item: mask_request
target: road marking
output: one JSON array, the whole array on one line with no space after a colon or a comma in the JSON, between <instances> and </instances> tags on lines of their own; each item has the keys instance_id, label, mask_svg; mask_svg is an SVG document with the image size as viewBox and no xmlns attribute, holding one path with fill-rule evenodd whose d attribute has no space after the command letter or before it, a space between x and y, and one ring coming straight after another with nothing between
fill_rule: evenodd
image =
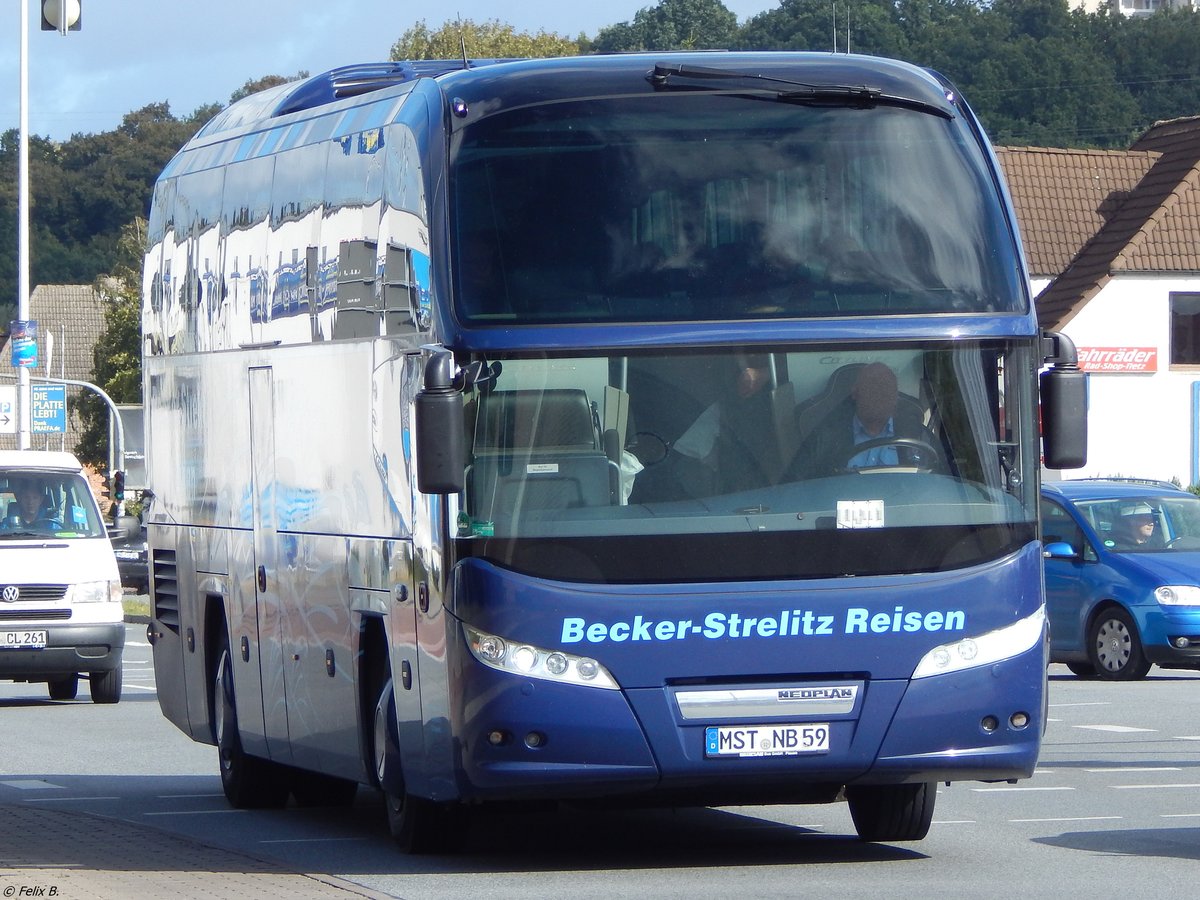
<instances>
[{"instance_id":1,"label":"road marking","mask_svg":"<svg viewBox=\"0 0 1200 900\"><path fill-rule=\"evenodd\" d=\"M1106 706L1112 704L1107 701L1091 701L1087 702L1063 703L1051 703L1048 705L1050 709L1093 706Z\"/></svg>"},{"instance_id":2,"label":"road marking","mask_svg":"<svg viewBox=\"0 0 1200 900\"><path fill-rule=\"evenodd\" d=\"M1153 732L1157 729L1153 729L1116 725L1076 725L1072 727L1087 730L1091 730L1116 733L1128 733Z\"/></svg>"},{"instance_id":3,"label":"road marking","mask_svg":"<svg viewBox=\"0 0 1200 900\"><path fill-rule=\"evenodd\" d=\"M1200 741L1200 735L1195 736L1178 736L1174 739L1176 740Z\"/></svg>"},{"instance_id":4,"label":"road marking","mask_svg":"<svg viewBox=\"0 0 1200 900\"><path fill-rule=\"evenodd\" d=\"M1161 814L1161 818L1200 818L1200 813L1183 813L1181 814Z\"/></svg>"},{"instance_id":5,"label":"road marking","mask_svg":"<svg viewBox=\"0 0 1200 900\"><path fill-rule=\"evenodd\" d=\"M64 786L55 784L43 780L39 780L19 779L21 780L7 780L0 783L21 790L29 790L64 789Z\"/></svg>"},{"instance_id":6,"label":"road marking","mask_svg":"<svg viewBox=\"0 0 1200 900\"><path fill-rule=\"evenodd\" d=\"M1074 787L1066 786L1030 787L1008 786L1002 787L994 787L972 788L971 790L975 792L1017 792L1060 791L1072 791L1076 790Z\"/></svg>"},{"instance_id":7,"label":"road marking","mask_svg":"<svg viewBox=\"0 0 1200 900\"><path fill-rule=\"evenodd\" d=\"M1009 819L1009 823L1053 823L1116 820L1124 818L1120 816L1090 816L1088 817L1070 817L1036 818Z\"/></svg>"},{"instance_id":8,"label":"road marking","mask_svg":"<svg viewBox=\"0 0 1200 900\"><path fill-rule=\"evenodd\" d=\"M151 812L143 812L142 815L147 816L164 816L187 815L223 814L236 813L243 813L249 811L245 809L227 808L221 808L219 809L195 810L167 811Z\"/></svg>"},{"instance_id":9,"label":"road marking","mask_svg":"<svg viewBox=\"0 0 1200 900\"><path fill-rule=\"evenodd\" d=\"M1138 772L1177 771L1181 771L1181 767L1171 767L1120 767L1090 768L1083 770L1090 773Z\"/></svg>"},{"instance_id":10,"label":"road marking","mask_svg":"<svg viewBox=\"0 0 1200 900\"><path fill-rule=\"evenodd\" d=\"M122 798L118 796L94 796L72 797L63 797L31 797L25 802L29 803L52 802L77 802L108 801L121 800Z\"/></svg>"},{"instance_id":11,"label":"road marking","mask_svg":"<svg viewBox=\"0 0 1200 900\"><path fill-rule=\"evenodd\" d=\"M1113 789L1127 789L1131 790L1144 789L1169 789L1192 788L1200 788L1200 783L1178 783L1174 784L1150 784L1128 785L1113 785Z\"/></svg>"}]
</instances>

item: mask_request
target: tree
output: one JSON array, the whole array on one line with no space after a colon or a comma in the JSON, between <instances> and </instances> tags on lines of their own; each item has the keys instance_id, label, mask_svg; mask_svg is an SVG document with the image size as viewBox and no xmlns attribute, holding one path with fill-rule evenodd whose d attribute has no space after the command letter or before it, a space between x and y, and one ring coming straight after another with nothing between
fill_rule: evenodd
<instances>
[{"instance_id":1,"label":"tree","mask_svg":"<svg viewBox=\"0 0 1200 900\"><path fill-rule=\"evenodd\" d=\"M116 404L141 403L141 271L146 235L146 220L139 217L122 228L116 251L116 262L111 273L96 280L95 287L105 304L105 326L96 343L91 381L104 390ZM74 452L83 461L99 465L106 463L108 455L109 406L93 392L86 391L79 397L78 412L83 428Z\"/></svg>"},{"instance_id":2,"label":"tree","mask_svg":"<svg viewBox=\"0 0 1200 900\"><path fill-rule=\"evenodd\" d=\"M605 52L637 51L641 50L726 49L734 44L737 34L737 20L734 14L718 0L661 0L657 6L640 9L635 15L632 23L621 23L601 30L594 41L594 49Z\"/></svg>"},{"instance_id":3,"label":"tree","mask_svg":"<svg viewBox=\"0 0 1200 900\"><path fill-rule=\"evenodd\" d=\"M269 88L309 78L309 71L301 70L292 76L268 75L257 79L249 80L240 88L233 92L229 101L231 105L241 99Z\"/></svg>"},{"instance_id":4,"label":"tree","mask_svg":"<svg viewBox=\"0 0 1200 900\"><path fill-rule=\"evenodd\" d=\"M391 49L391 60L461 59L465 53L469 58L483 59L494 58L541 58L578 55L583 37L574 41L564 36L540 30L535 34L515 31L514 27L494 19L479 23L466 19L446 22L438 30L430 30L424 19L404 32Z\"/></svg>"}]
</instances>

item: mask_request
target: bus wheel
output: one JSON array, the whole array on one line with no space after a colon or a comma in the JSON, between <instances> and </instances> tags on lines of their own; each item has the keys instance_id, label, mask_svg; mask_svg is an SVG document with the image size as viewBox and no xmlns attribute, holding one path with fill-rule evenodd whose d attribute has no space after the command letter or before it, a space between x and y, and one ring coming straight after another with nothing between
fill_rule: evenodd
<instances>
[{"instance_id":1,"label":"bus wheel","mask_svg":"<svg viewBox=\"0 0 1200 900\"><path fill-rule=\"evenodd\" d=\"M936 796L936 783L929 782L916 784L849 787L846 794L851 815L860 840L867 842L892 842L921 840L927 835L932 818Z\"/></svg>"},{"instance_id":2,"label":"bus wheel","mask_svg":"<svg viewBox=\"0 0 1200 900\"><path fill-rule=\"evenodd\" d=\"M93 672L89 674L89 683L91 699L95 704L114 704L120 701L122 690L122 669L120 667L104 672Z\"/></svg>"},{"instance_id":3,"label":"bus wheel","mask_svg":"<svg viewBox=\"0 0 1200 900\"><path fill-rule=\"evenodd\" d=\"M445 852L450 849L457 819L452 808L406 793L400 771L400 756L395 722L396 716L391 677L383 685L375 707L372 746L375 778L384 796L389 830L398 847L404 852L416 854Z\"/></svg>"},{"instance_id":4,"label":"bus wheel","mask_svg":"<svg viewBox=\"0 0 1200 900\"><path fill-rule=\"evenodd\" d=\"M1113 606L1100 612L1089 629L1089 654L1092 664L1100 678L1107 680L1135 680L1143 678L1152 666L1145 657L1136 625L1130 615L1121 607Z\"/></svg>"},{"instance_id":5,"label":"bus wheel","mask_svg":"<svg viewBox=\"0 0 1200 900\"><path fill-rule=\"evenodd\" d=\"M240 740L228 638L222 634L212 692L212 710L214 738L218 749L222 787L228 802L235 808L281 807L286 804L289 792L287 770L279 764L246 754Z\"/></svg>"},{"instance_id":6,"label":"bus wheel","mask_svg":"<svg viewBox=\"0 0 1200 900\"><path fill-rule=\"evenodd\" d=\"M78 674L72 674L62 678L48 681L48 692L50 700L61 701L72 700L76 698L78 689Z\"/></svg>"}]
</instances>

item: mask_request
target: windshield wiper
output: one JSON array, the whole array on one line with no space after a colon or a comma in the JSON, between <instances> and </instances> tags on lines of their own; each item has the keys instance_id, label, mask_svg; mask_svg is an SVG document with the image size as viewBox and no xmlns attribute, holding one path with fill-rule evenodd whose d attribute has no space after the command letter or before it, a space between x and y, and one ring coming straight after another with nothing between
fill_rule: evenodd
<instances>
[{"instance_id":1,"label":"windshield wiper","mask_svg":"<svg viewBox=\"0 0 1200 900\"><path fill-rule=\"evenodd\" d=\"M774 91L774 99L785 102L868 107L878 105L903 106L949 119L955 118L952 110L917 98L886 94L879 89L865 85L813 84L756 73L732 71L714 68L658 63L646 78L657 88L670 88L674 79L695 80L756 81L778 85L787 85L792 89Z\"/></svg>"}]
</instances>

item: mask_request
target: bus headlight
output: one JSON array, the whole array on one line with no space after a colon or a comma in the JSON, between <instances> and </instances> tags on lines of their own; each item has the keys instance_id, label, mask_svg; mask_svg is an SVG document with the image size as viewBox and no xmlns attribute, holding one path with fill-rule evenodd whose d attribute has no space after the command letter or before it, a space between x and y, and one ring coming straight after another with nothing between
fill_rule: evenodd
<instances>
[{"instance_id":1,"label":"bus headlight","mask_svg":"<svg viewBox=\"0 0 1200 900\"><path fill-rule=\"evenodd\" d=\"M927 652L915 668L912 678L916 679L988 665L1020 654L1030 649L1043 640L1045 621L1044 608L1039 608L1037 612L1013 624L979 636L964 638L957 642L940 645Z\"/></svg>"},{"instance_id":2,"label":"bus headlight","mask_svg":"<svg viewBox=\"0 0 1200 900\"><path fill-rule=\"evenodd\" d=\"M1192 585L1169 585L1155 588L1155 598L1161 605L1182 606L1200 606L1200 587Z\"/></svg>"},{"instance_id":3,"label":"bus headlight","mask_svg":"<svg viewBox=\"0 0 1200 900\"><path fill-rule=\"evenodd\" d=\"M494 669L519 675L570 684L613 690L619 690L619 686L609 672L595 660L558 651L550 651L527 644L515 643L498 636L485 633L466 625L465 629L469 650L478 661Z\"/></svg>"}]
</instances>

